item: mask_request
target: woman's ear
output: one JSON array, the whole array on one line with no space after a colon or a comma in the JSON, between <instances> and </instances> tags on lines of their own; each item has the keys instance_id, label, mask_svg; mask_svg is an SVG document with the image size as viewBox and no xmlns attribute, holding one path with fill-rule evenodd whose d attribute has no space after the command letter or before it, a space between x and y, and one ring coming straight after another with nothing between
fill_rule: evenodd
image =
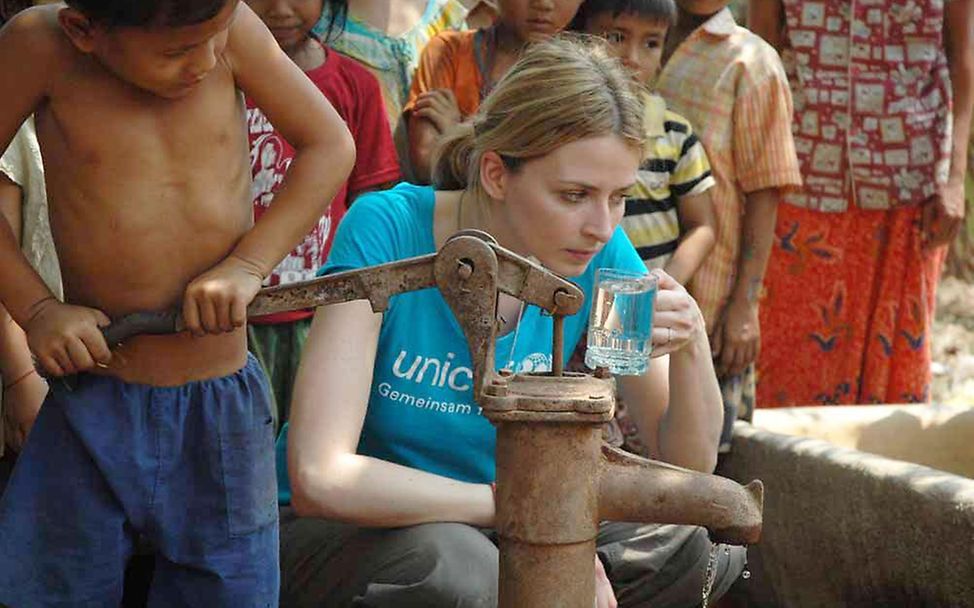
<instances>
[{"instance_id":1,"label":"woman's ear","mask_svg":"<svg viewBox=\"0 0 974 608\"><path fill-rule=\"evenodd\" d=\"M86 16L76 9L66 7L58 10L58 22L63 32L80 52L87 54L92 53L96 45L96 34L100 28Z\"/></svg>"},{"instance_id":2,"label":"woman's ear","mask_svg":"<svg viewBox=\"0 0 974 608\"><path fill-rule=\"evenodd\" d=\"M480 179L481 185L487 195L492 199L501 201L505 199L508 173L508 170L500 156L496 151L487 151L482 155L480 165Z\"/></svg>"}]
</instances>

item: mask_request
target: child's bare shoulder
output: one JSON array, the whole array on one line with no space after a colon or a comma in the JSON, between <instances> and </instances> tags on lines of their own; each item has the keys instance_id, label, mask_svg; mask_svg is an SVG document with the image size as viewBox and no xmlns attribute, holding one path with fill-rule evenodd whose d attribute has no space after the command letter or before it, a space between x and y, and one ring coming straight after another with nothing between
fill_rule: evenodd
<instances>
[{"instance_id":1,"label":"child's bare shoulder","mask_svg":"<svg viewBox=\"0 0 974 608\"><path fill-rule=\"evenodd\" d=\"M3 48L15 52L19 50L25 51L16 55L16 62L21 65L49 64L69 59L72 54L72 47L62 33L58 21L59 5L45 5L27 9L17 14L2 30Z\"/></svg>"}]
</instances>

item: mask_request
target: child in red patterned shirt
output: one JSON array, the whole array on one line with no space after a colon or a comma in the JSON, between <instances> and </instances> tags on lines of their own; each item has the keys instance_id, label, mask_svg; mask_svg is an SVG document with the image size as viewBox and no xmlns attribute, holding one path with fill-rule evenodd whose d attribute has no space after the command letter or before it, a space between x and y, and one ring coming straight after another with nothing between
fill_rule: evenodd
<instances>
[{"instance_id":1,"label":"child in red patterned shirt","mask_svg":"<svg viewBox=\"0 0 974 608\"><path fill-rule=\"evenodd\" d=\"M330 49L310 33L322 12L322 0L247 0L248 5L265 23L281 47L323 93L346 123L356 144L357 159L349 177L317 224L298 246L278 265L266 281L267 285L285 284L312 278L326 259L337 226L348 207L359 195L372 190L384 189L399 181L399 165L377 79L357 62ZM312 311L294 311L251 320L248 338L250 348L261 361L271 381L278 419L286 421L293 381L302 348L310 326ZM259 218L270 206L289 166L294 150L257 107L248 101L247 117L253 182L252 189L255 219Z\"/></svg>"}]
</instances>

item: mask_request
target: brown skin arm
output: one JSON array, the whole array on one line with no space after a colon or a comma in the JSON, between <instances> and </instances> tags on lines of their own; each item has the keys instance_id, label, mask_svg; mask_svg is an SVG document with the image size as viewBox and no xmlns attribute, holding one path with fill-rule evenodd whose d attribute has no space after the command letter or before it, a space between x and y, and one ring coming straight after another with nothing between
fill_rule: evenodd
<instances>
[{"instance_id":1,"label":"brown skin arm","mask_svg":"<svg viewBox=\"0 0 974 608\"><path fill-rule=\"evenodd\" d=\"M964 224L965 208L964 186L968 160L967 151L970 136L972 109L974 102L974 47L971 42L974 37L974 0L952 0L945 5L945 43L950 72L953 100L953 119L951 161L948 181L924 208L922 222L925 246L929 248L950 244Z\"/></svg>"},{"instance_id":2,"label":"brown skin arm","mask_svg":"<svg viewBox=\"0 0 974 608\"><path fill-rule=\"evenodd\" d=\"M773 244L776 214L781 192L776 188L769 188L745 194L745 208L742 223L740 254L736 284L711 338L718 376L739 374L751 363L757 359L760 345L760 330L758 316L758 302L766 268Z\"/></svg>"},{"instance_id":3,"label":"brown skin arm","mask_svg":"<svg viewBox=\"0 0 974 608\"><path fill-rule=\"evenodd\" d=\"M409 151L411 163L417 180L421 183L430 183L432 178L432 166L433 158L439 139L454 125L460 122L462 118L454 93L449 89L436 89L420 94L409 117Z\"/></svg>"},{"instance_id":4,"label":"brown skin arm","mask_svg":"<svg viewBox=\"0 0 974 608\"><path fill-rule=\"evenodd\" d=\"M687 283L716 244L716 220L710 190L699 194L680 197L678 201L680 228L682 235L680 243L673 255L663 269L684 286Z\"/></svg>"},{"instance_id":5,"label":"brown skin arm","mask_svg":"<svg viewBox=\"0 0 974 608\"><path fill-rule=\"evenodd\" d=\"M24 331L11 318L4 307L0 304L0 375L3 381L3 393L2 404L4 431L3 435L7 443L15 449L20 450L47 392L47 384L34 370L34 365ZM19 186L0 173L0 213L19 243L21 237L20 232L22 222L22 192Z\"/></svg>"},{"instance_id":6,"label":"brown skin arm","mask_svg":"<svg viewBox=\"0 0 974 608\"><path fill-rule=\"evenodd\" d=\"M4 100L0 110L0 150L6 149L22 124L46 98L50 83L48 78L58 70L58 48L46 19L37 11L29 10L19 14L0 31L0 90L4 91ZM0 223L0 300L17 323L23 327L38 310L38 305L54 297L21 253L17 238L5 221Z\"/></svg>"},{"instance_id":7,"label":"brown skin arm","mask_svg":"<svg viewBox=\"0 0 974 608\"><path fill-rule=\"evenodd\" d=\"M107 363L111 356L98 329L100 325L108 325L109 319L100 311L85 307L60 304L21 253L16 236L7 222L0 222L0 301L17 324L26 329L30 349L48 372L60 375L91 367L97 362ZM0 148L6 149L21 125L33 111L45 102L51 85L50 78L60 72L63 60L58 43L56 25L50 21L50 11L30 10L18 14L0 33L0 88L5 95L0 116Z\"/></svg>"},{"instance_id":8,"label":"brown skin arm","mask_svg":"<svg viewBox=\"0 0 974 608\"><path fill-rule=\"evenodd\" d=\"M430 120L411 114L409 120L409 149L410 161L417 181L421 183L430 183L432 176L432 156L437 142L441 135L434 125Z\"/></svg>"},{"instance_id":9,"label":"brown skin arm","mask_svg":"<svg viewBox=\"0 0 974 608\"><path fill-rule=\"evenodd\" d=\"M747 14L747 26L751 31L760 36L780 52L782 47L783 39L783 8L780 0L749 0Z\"/></svg>"},{"instance_id":10,"label":"brown skin arm","mask_svg":"<svg viewBox=\"0 0 974 608\"><path fill-rule=\"evenodd\" d=\"M260 19L244 4L240 4L229 34L226 55L238 86L265 114L294 148L296 153L281 189L276 193L274 204L240 240L227 258L192 281L187 288L183 308L186 327L195 333L218 330L230 331L246 322L246 307L260 288L261 281L309 230L325 209L351 171L355 158L354 143L344 122L318 90L280 48Z\"/></svg>"}]
</instances>

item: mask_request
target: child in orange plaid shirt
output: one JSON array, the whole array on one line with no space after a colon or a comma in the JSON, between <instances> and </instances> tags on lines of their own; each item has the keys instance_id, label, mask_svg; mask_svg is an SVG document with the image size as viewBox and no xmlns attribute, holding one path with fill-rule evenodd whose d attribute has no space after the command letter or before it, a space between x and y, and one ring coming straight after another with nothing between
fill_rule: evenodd
<instances>
[{"instance_id":1,"label":"child in orange plaid shirt","mask_svg":"<svg viewBox=\"0 0 974 608\"><path fill-rule=\"evenodd\" d=\"M802 184L791 131L792 100L785 73L776 51L759 37L737 25L727 5L730 0L678 0L678 21L668 37L664 54L664 66L656 86L670 108L686 117L694 126L709 156L716 185L712 192L717 220L717 245L694 276L689 286L705 317L724 398L725 415L722 451L729 449L730 429L739 412L746 413L754 407L754 366L760 343L758 300L773 240L777 204L782 191Z\"/></svg>"}]
</instances>

